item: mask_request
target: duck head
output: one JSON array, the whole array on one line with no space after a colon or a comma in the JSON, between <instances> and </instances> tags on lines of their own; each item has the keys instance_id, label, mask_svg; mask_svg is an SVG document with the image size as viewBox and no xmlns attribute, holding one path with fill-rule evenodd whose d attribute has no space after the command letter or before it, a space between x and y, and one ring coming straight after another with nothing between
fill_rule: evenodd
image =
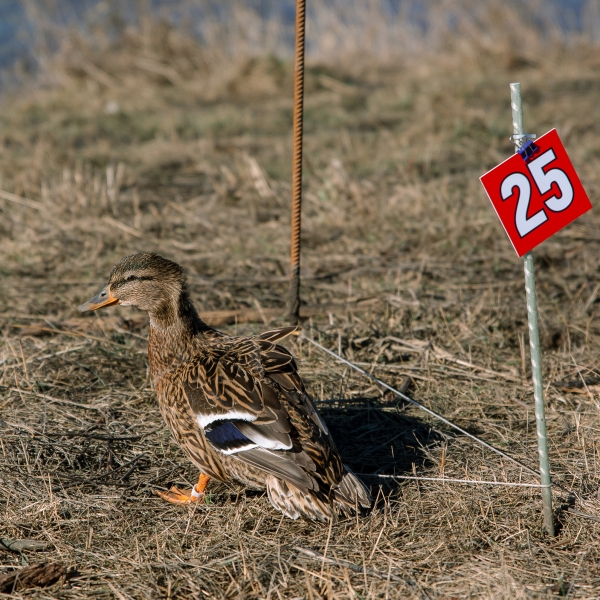
<instances>
[{"instance_id":1,"label":"duck head","mask_svg":"<svg viewBox=\"0 0 600 600\"><path fill-rule=\"evenodd\" d=\"M150 313L150 317L163 321L177 316L177 307L180 301L182 294L186 293L186 280L182 269L178 264L153 253L139 253L125 257L116 263L109 277L107 285L94 297L79 307L80 312L95 310L105 307L118 304L125 306L133 306Z\"/></svg>"}]
</instances>

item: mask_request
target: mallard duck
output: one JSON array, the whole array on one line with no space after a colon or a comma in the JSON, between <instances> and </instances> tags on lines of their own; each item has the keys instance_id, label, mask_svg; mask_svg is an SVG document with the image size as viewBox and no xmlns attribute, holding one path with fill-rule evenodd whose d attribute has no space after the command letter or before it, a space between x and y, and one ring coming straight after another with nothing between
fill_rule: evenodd
<instances>
[{"instance_id":1,"label":"mallard duck","mask_svg":"<svg viewBox=\"0 0 600 600\"><path fill-rule=\"evenodd\" d=\"M300 515L323 522L340 512L347 514L371 504L369 492L363 483L344 465L327 426L307 392L298 372L296 362L291 353L277 342L294 332L296 327L286 327L250 337L228 336L205 324L200 318L190 298L183 269L176 263L152 253L140 253L123 258L114 266L106 286L94 297L79 308L81 312L118 304L136 307L149 313L148 362L162 416L177 442L200 471L198 483L189 491L173 487L167 492L157 492L165 500L180 505L203 499L210 478L223 481L232 479L254 488L265 489L273 507L294 520Z\"/></svg>"}]
</instances>

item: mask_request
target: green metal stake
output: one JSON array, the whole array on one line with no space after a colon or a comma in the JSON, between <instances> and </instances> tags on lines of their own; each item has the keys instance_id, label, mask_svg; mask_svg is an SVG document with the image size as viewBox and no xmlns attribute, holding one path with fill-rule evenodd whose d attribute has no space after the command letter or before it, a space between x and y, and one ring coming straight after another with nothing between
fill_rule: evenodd
<instances>
[{"instance_id":1,"label":"green metal stake","mask_svg":"<svg viewBox=\"0 0 600 600\"><path fill-rule=\"evenodd\" d=\"M531 251L524 255L524 267L530 342L536 423L540 464L540 470L542 487L543 517L545 529L550 536L555 535L552 507L551 480L550 475L543 389L540 344L533 255ZM521 91L520 83L510 83L514 141L517 143L517 150L527 140L524 136Z\"/></svg>"}]
</instances>

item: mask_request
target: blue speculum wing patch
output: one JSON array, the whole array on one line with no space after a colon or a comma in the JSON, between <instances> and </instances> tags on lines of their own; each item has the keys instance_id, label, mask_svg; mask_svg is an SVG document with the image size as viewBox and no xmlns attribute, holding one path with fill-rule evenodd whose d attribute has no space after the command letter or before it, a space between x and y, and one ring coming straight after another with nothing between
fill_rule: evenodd
<instances>
[{"instance_id":1,"label":"blue speculum wing patch","mask_svg":"<svg viewBox=\"0 0 600 600\"><path fill-rule=\"evenodd\" d=\"M254 442L248 438L237 428L233 422L226 421L212 423L205 431L206 436L211 443L218 449L224 451L233 451L256 446Z\"/></svg>"}]
</instances>

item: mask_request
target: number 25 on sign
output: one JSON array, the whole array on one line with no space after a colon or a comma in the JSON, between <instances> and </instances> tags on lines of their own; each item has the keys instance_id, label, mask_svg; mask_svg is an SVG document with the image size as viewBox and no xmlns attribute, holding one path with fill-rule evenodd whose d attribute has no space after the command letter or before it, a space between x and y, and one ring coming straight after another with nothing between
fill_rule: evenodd
<instances>
[{"instance_id":1,"label":"number 25 on sign","mask_svg":"<svg viewBox=\"0 0 600 600\"><path fill-rule=\"evenodd\" d=\"M525 153L517 153L481 177L481 181L517 253L520 257L592 208L591 204L560 139L555 128L535 141L531 148L529 157L524 158Z\"/></svg>"}]
</instances>

